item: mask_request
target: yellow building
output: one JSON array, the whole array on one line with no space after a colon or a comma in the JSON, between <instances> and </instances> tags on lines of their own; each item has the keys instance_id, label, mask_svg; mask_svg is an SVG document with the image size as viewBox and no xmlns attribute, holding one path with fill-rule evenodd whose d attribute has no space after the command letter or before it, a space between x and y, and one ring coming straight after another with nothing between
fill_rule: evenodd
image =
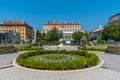
<instances>
[{"instance_id":1,"label":"yellow building","mask_svg":"<svg viewBox=\"0 0 120 80\"><path fill-rule=\"evenodd\" d=\"M10 20L6 21L4 20L0 25L0 29L2 32L2 30L6 31L10 31L17 32L20 34L20 39L23 40L29 40L33 39L33 28L27 24L23 21Z\"/></svg>"},{"instance_id":2,"label":"yellow building","mask_svg":"<svg viewBox=\"0 0 120 80\"><path fill-rule=\"evenodd\" d=\"M55 27L60 31L80 31L81 25L77 23L71 22L72 23L64 22L62 23L54 21L51 21L46 24L43 24L43 30L45 33L50 30L54 28Z\"/></svg>"}]
</instances>

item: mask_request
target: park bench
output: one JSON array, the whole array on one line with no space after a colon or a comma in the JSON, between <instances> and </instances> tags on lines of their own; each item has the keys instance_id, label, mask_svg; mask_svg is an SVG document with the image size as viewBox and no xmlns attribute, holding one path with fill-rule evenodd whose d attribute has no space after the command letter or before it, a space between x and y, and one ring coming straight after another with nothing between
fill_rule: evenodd
<instances>
[{"instance_id":1,"label":"park bench","mask_svg":"<svg viewBox=\"0 0 120 80\"><path fill-rule=\"evenodd\" d=\"M8 53L15 52L16 51L15 46L1 46L0 49L0 53Z\"/></svg>"},{"instance_id":2,"label":"park bench","mask_svg":"<svg viewBox=\"0 0 120 80\"><path fill-rule=\"evenodd\" d=\"M108 46L106 50L106 52L116 53L120 53L120 47L114 46Z\"/></svg>"}]
</instances>

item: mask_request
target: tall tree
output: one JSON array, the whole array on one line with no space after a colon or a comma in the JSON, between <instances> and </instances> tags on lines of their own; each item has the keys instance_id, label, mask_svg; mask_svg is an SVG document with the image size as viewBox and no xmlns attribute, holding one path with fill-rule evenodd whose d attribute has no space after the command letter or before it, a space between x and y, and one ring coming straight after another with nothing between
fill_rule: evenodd
<instances>
[{"instance_id":1,"label":"tall tree","mask_svg":"<svg viewBox=\"0 0 120 80\"><path fill-rule=\"evenodd\" d=\"M41 32L38 30L37 29L36 36L36 42L39 42L41 39Z\"/></svg>"},{"instance_id":2,"label":"tall tree","mask_svg":"<svg viewBox=\"0 0 120 80\"><path fill-rule=\"evenodd\" d=\"M47 37L48 41L58 41L61 37L61 35L57 28L55 28L51 29L49 32L48 30Z\"/></svg>"},{"instance_id":3,"label":"tall tree","mask_svg":"<svg viewBox=\"0 0 120 80\"><path fill-rule=\"evenodd\" d=\"M81 41L84 35L84 33L79 31L78 32L74 32L72 35L72 37L74 40Z\"/></svg>"},{"instance_id":4,"label":"tall tree","mask_svg":"<svg viewBox=\"0 0 120 80\"><path fill-rule=\"evenodd\" d=\"M102 39L106 40L111 39L116 41L117 43L118 41L118 46L120 46L120 24L111 24L113 25L109 25L105 27L102 33Z\"/></svg>"},{"instance_id":5,"label":"tall tree","mask_svg":"<svg viewBox=\"0 0 120 80\"><path fill-rule=\"evenodd\" d=\"M85 44L88 45L89 41L89 35L87 31L85 31Z\"/></svg>"}]
</instances>

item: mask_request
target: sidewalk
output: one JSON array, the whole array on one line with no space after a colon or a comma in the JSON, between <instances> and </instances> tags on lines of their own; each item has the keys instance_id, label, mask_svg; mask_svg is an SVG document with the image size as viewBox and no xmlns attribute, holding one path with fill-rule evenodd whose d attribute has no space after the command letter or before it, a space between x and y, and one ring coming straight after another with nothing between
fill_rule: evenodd
<instances>
[{"instance_id":1,"label":"sidewalk","mask_svg":"<svg viewBox=\"0 0 120 80\"><path fill-rule=\"evenodd\" d=\"M110 70L101 68L94 69L86 71L78 72L69 72L71 73L67 72L66 73L58 72L60 73L56 72L57 73L53 72L55 73L50 72L40 71L41 72L37 71L38 72L34 71L31 71L22 69L15 67L8 67L10 68L1 69L0 72L1 76L0 74L0 80L120 80L120 73L115 71Z\"/></svg>"},{"instance_id":2,"label":"sidewalk","mask_svg":"<svg viewBox=\"0 0 120 80\"><path fill-rule=\"evenodd\" d=\"M10 54L4 54L0 55L0 66L9 65L11 64L14 59L18 56L18 53L12 53Z\"/></svg>"}]
</instances>

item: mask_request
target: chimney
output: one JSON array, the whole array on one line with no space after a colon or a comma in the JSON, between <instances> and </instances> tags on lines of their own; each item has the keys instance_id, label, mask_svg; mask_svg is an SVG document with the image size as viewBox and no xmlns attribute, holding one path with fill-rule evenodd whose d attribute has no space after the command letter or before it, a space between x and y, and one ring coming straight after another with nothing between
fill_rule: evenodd
<instances>
[{"instance_id":1,"label":"chimney","mask_svg":"<svg viewBox=\"0 0 120 80\"><path fill-rule=\"evenodd\" d=\"M66 21L63 22L66 24Z\"/></svg>"},{"instance_id":2,"label":"chimney","mask_svg":"<svg viewBox=\"0 0 120 80\"><path fill-rule=\"evenodd\" d=\"M14 22L16 22L16 19L14 19Z\"/></svg>"},{"instance_id":3,"label":"chimney","mask_svg":"<svg viewBox=\"0 0 120 80\"><path fill-rule=\"evenodd\" d=\"M4 19L2 23L3 23L4 25L5 21Z\"/></svg>"}]
</instances>

